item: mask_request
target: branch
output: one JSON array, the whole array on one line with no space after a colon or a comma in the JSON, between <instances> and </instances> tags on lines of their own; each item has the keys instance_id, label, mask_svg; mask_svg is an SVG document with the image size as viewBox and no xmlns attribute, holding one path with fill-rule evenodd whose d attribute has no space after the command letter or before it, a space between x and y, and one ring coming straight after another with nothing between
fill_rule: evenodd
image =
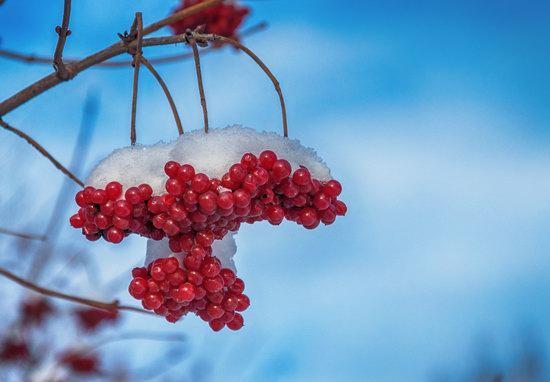
<instances>
[{"instance_id":1,"label":"branch","mask_svg":"<svg viewBox=\"0 0 550 382\"><path fill-rule=\"evenodd\" d=\"M24 103L30 100L62 82L55 72L45 77L22 90L0 103L0 117L20 106ZM120 41L79 61L66 66L70 79L74 78L77 74L91 67L107 60L121 54L128 52L128 49L133 48L137 45L135 40L127 45ZM217 4L222 0L208 0L184 9L171 16L164 19L145 28L143 32L144 36L163 27L179 20L183 18L197 13L207 8ZM149 46L164 45L185 42L185 36L180 35L161 38L143 39L143 47Z\"/></svg>"},{"instance_id":2,"label":"branch","mask_svg":"<svg viewBox=\"0 0 550 382\"><path fill-rule=\"evenodd\" d=\"M45 149L37 142L32 138L23 132L11 126L5 122L0 118L0 126L24 139L44 156L58 169L76 183L82 187L84 187L84 183L79 179L69 170L65 167L58 161Z\"/></svg>"},{"instance_id":3,"label":"branch","mask_svg":"<svg viewBox=\"0 0 550 382\"><path fill-rule=\"evenodd\" d=\"M203 84L199 53L195 39L191 31L189 31L188 36L188 42L191 46L193 53L194 58L197 77L198 85L200 96L201 104L203 112L204 124L204 132L208 133L209 128L208 119L208 114Z\"/></svg>"},{"instance_id":4,"label":"branch","mask_svg":"<svg viewBox=\"0 0 550 382\"><path fill-rule=\"evenodd\" d=\"M133 89L132 103L131 120L131 131L130 135L131 145L134 146L136 142L136 123L137 101L138 92L139 72L141 62L143 29L142 18L142 12L137 12L135 16L136 40L136 46L134 56L133 64L134 68ZM135 33L131 33L133 37Z\"/></svg>"},{"instance_id":5,"label":"branch","mask_svg":"<svg viewBox=\"0 0 550 382\"><path fill-rule=\"evenodd\" d=\"M3 57L31 64L51 64L53 58L49 57L31 54L24 54L0 49L0 57ZM192 52L186 52L177 54L151 58L147 61L154 65L172 63L187 59L193 58ZM133 63L133 60L122 60L120 61L108 61L99 63L94 66L98 68L122 68L127 67ZM267 22L261 22L244 30L239 34L239 38L243 38L263 30L267 28ZM208 47L207 49L203 49L202 55L216 51L219 47ZM81 61L81 59L72 58L63 60L66 63L75 63Z\"/></svg>"},{"instance_id":6,"label":"branch","mask_svg":"<svg viewBox=\"0 0 550 382\"><path fill-rule=\"evenodd\" d=\"M171 94L167 86L162 78L152 65L146 58L142 56L141 61L143 64L152 74L157 80L162 88L169 103L176 123L179 135L183 135L183 129L181 121L175 103Z\"/></svg>"},{"instance_id":7,"label":"branch","mask_svg":"<svg viewBox=\"0 0 550 382\"><path fill-rule=\"evenodd\" d=\"M118 300L113 300L113 302L103 302L84 298L67 294L42 287L13 274L0 266L0 275L28 289L45 296L56 298L88 306L99 309L110 311L130 311L147 314L153 314L153 313L137 307L121 305L120 306Z\"/></svg>"},{"instance_id":8,"label":"branch","mask_svg":"<svg viewBox=\"0 0 550 382\"><path fill-rule=\"evenodd\" d=\"M47 240L47 236L43 235L30 234L21 232L19 232L0 227L0 233L21 238L23 239L32 240L45 241Z\"/></svg>"},{"instance_id":9,"label":"branch","mask_svg":"<svg viewBox=\"0 0 550 382\"><path fill-rule=\"evenodd\" d=\"M284 137L288 137L288 129L287 122L286 109L284 99L280 85L277 79L269 69L258 56L249 49L243 45L239 42L230 38L221 36L216 36L216 39L220 41L229 43L233 45L244 52L249 56L256 62L272 81L280 100L282 115L283 125L283 129Z\"/></svg>"},{"instance_id":10,"label":"branch","mask_svg":"<svg viewBox=\"0 0 550 382\"><path fill-rule=\"evenodd\" d=\"M68 28L69 21L70 17L71 7L71 0L64 0L64 9L63 13L62 26L57 26L56 31L58 34L58 40L55 52L53 61L54 67L58 74L61 80L68 80L70 77L62 58L63 51L67 37L69 36L71 32Z\"/></svg>"}]
</instances>

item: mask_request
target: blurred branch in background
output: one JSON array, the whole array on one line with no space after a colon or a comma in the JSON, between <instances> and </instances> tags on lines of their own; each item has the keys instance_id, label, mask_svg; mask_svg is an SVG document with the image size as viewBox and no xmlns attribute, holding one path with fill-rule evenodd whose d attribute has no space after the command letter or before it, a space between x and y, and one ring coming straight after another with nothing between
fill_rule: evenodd
<instances>
[{"instance_id":1,"label":"blurred branch in background","mask_svg":"<svg viewBox=\"0 0 550 382\"><path fill-rule=\"evenodd\" d=\"M39 235L21 232L19 232L0 227L0 234L4 234L17 237L23 239L31 240L46 241L48 236L44 235Z\"/></svg>"},{"instance_id":2,"label":"blurred branch in background","mask_svg":"<svg viewBox=\"0 0 550 382\"><path fill-rule=\"evenodd\" d=\"M68 179L64 179L61 187L58 193L46 230L49 237L49 241L39 248L33 259L29 272L30 279L39 280L41 272L45 269L48 261L54 253L56 241L58 237L61 227L67 224L65 216L72 199L67 196L73 194L74 188L74 184ZM83 113L78 136L73 151L69 167L73 173L78 174L83 172L83 169L96 126L97 119L99 112L99 97L92 92L89 92L84 103Z\"/></svg>"}]
</instances>

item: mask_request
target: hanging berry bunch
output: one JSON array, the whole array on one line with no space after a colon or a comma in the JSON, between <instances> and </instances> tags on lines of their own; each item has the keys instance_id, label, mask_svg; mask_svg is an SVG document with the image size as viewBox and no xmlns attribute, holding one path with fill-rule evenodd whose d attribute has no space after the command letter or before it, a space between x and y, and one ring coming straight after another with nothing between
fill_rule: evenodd
<instances>
[{"instance_id":1,"label":"hanging berry bunch","mask_svg":"<svg viewBox=\"0 0 550 382\"><path fill-rule=\"evenodd\" d=\"M246 310L250 303L244 292L244 282L232 269L223 266L213 247L214 241L220 241L230 233L236 233L242 225L265 221L277 226L285 219L309 229L332 224L338 215L346 214L346 205L338 199L342 189L339 182L330 178L329 171L316 155L296 142L273 134L260 133L238 127L233 127L205 134L196 132L184 136L170 145L119 150L101 163L90 178L92 184L105 184L104 179L116 173L122 181L112 181L101 187L88 186L76 194L76 201L80 209L70 219L72 226L79 229L90 240L103 239L116 245L131 234L137 234L156 241L165 240L169 251L142 268L134 269L129 291L132 296L142 302L143 307L165 317L171 323L189 313L194 313L209 323L213 330L219 330L226 326L234 330L243 326L243 319L239 312ZM272 150L245 152L236 162L232 162L240 150L269 146L277 148L289 156L290 161L279 156ZM210 163L195 165L181 162L188 161L198 163L204 152L217 153L214 157L210 155ZM154 167L166 156L183 161L168 160L160 174L155 174ZM149 176L151 181L123 188L133 182L143 182ZM322 179L313 176L308 166L312 168ZM139 166L135 164L137 156L141 158Z\"/></svg>"},{"instance_id":2,"label":"hanging berry bunch","mask_svg":"<svg viewBox=\"0 0 550 382\"><path fill-rule=\"evenodd\" d=\"M193 30L200 26L205 25L205 32L233 38L237 37L237 30L241 25L245 17L250 13L250 9L245 6L239 6L233 1L224 1L224 2L182 19L177 22L169 25L175 34L181 34L185 33L187 29ZM183 0L180 5L173 11L176 12L202 2L204 0Z\"/></svg>"}]
</instances>

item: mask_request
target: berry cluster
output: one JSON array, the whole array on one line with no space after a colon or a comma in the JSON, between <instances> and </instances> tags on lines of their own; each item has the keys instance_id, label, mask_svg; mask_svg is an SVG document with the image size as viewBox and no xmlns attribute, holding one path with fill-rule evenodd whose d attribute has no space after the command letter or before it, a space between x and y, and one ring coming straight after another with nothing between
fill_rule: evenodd
<instances>
[{"instance_id":1,"label":"berry cluster","mask_svg":"<svg viewBox=\"0 0 550 382\"><path fill-rule=\"evenodd\" d=\"M185 33L187 29L193 30L198 27L204 25L206 33L211 33L227 37L236 37L236 31L242 23L244 18L250 13L250 8L238 6L231 2L223 2L215 6L206 9L193 15L184 18L170 25L171 28L175 34L181 34ZM183 0L180 6L173 11L176 12L202 2L204 0Z\"/></svg>"},{"instance_id":2,"label":"berry cluster","mask_svg":"<svg viewBox=\"0 0 550 382\"><path fill-rule=\"evenodd\" d=\"M212 256L212 243L223 238L230 231L237 232L242 223L252 223L265 220L276 226L285 219L296 222L308 229L314 229L321 223L328 225L333 223L338 215L345 215L347 207L338 197L342 189L337 180L322 182L313 178L307 168L302 166L293 172L289 162L279 158L273 151L265 150L258 157L250 153L244 154L239 163L233 164L221 179L210 178L205 174L196 172L191 165L168 161L163 169L169 177L165 184L166 193L153 196L153 189L147 184L128 188L124 193L121 183L111 182L103 189L88 187L77 193L75 199L81 209L70 218L71 226L82 229L83 234L90 240L104 239L113 243L119 243L132 232L158 241L166 237L172 253L183 253L182 264L176 259L160 259L146 268L136 269L129 293L141 301L146 309L154 310L174 323L187 312L194 312L210 323L212 329L221 329L225 325L237 329L242 325L242 316L234 314L233 301L227 306L221 304L226 300L246 300L243 311L248 305L248 298L241 293L245 285L228 269L222 269L218 260Z\"/></svg>"},{"instance_id":3,"label":"berry cluster","mask_svg":"<svg viewBox=\"0 0 550 382\"><path fill-rule=\"evenodd\" d=\"M249 298L243 294L244 288L244 281L237 277L233 271L227 268L222 268L220 261L212 255L212 250L210 246L203 247L195 243L190 249L184 260L185 269L181 267L178 260L174 257L157 259L146 268L135 268L132 273L133 277L129 287L129 293L135 298L142 301L143 307L165 317L168 322L175 322L188 313L192 312L208 323L214 331L219 331L226 326L232 330L239 330L243 325L243 317L238 313L247 309L250 304Z\"/></svg>"},{"instance_id":4,"label":"berry cluster","mask_svg":"<svg viewBox=\"0 0 550 382\"><path fill-rule=\"evenodd\" d=\"M68 368L73 372L78 374L87 375L98 374L99 372L100 361L98 356L93 352L88 351L84 350L80 350L72 349L73 350L68 350L59 356L59 362Z\"/></svg>"},{"instance_id":5,"label":"berry cluster","mask_svg":"<svg viewBox=\"0 0 550 382\"><path fill-rule=\"evenodd\" d=\"M78 324L83 330L90 331L95 331L98 327L104 323L112 323L116 322L119 316L117 311L108 311L99 309L91 308L79 308L74 311Z\"/></svg>"}]
</instances>

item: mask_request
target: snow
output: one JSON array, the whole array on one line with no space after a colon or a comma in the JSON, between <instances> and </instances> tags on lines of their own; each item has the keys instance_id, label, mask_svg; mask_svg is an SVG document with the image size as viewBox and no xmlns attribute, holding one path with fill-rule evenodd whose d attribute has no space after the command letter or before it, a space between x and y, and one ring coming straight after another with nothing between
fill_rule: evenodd
<instances>
[{"instance_id":1,"label":"snow","mask_svg":"<svg viewBox=\"0 0 550 382\"><path fill-rule=\"evenodd\" d=\"M322 181L331 180L330 170L313 149L305 147L297 140L286 138L272 132L259 132L250 128L235 125L221 129L211 129L207 135L199 130L192 131L181 136L176 140L169 143L160 142L153 145L137 145L116 150L96 166L87 180L87 184L97 188L102 188L108 183L115 180L121 183L125 189L134 186L147 182L153 189L155 194L164 193L164 184L167 179L163 169L166 161L173 160L181 164L191 164L195 169L197 173L202 172L211 177L221 178L228 170L231 165L239 162L243 154L250 152L256 155L267 149L274 151L280 158L288 160L295 171L301 165L308 168L313 177Z\"/></svg>"},{"instance_id":2,"label":"snow","mask_svg":"<svg viewBox=\"0 0 550 382\"><path fill-rule=\"evenodd\" d=\"M221 240L215 240L212 246L213 256L217 257L221 262L223 268L228 268L237 273L233 258L237 250L236 242L234 238L235 234L230 232ZM181 264L183 264L183 253L174 253L169 249L168 242L168 238L158 241L148 239L147 244L147 248L145 262L144 266L147 266L155 260L160 258L177 257Z\"/></svg>"}]
</instances>

